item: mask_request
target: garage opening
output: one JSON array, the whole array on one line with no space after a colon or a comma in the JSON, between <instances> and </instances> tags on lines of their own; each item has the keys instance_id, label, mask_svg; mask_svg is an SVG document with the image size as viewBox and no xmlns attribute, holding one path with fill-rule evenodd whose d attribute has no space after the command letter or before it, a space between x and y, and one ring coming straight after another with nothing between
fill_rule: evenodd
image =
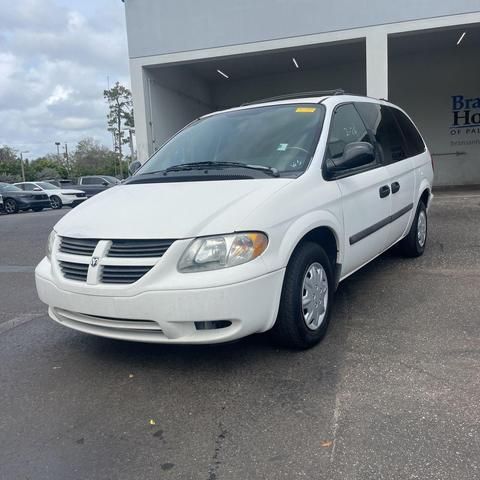
<instances>
[{"instance_id":1,"label":"garage opening","mask_svg":"<svg viewBox=\"0 0 480 480\"><path fill-rule=\"evenodd\" d=\"M393 36L389 37L389 96L391 101L403 107L411 116L422 132L433 155L435 166L435 185L457 185L480 184L480 65L477 59L480 46L480 26L477 24L452 28L436 29Z\"/></svg>"},{"instance_id":2,"label":"garage opening","mask_svg":"<svg viewBox=\"0 0 480 480\"><path fill-rule=\"evenodd\" d=\"M145 69L147 104L147 113L149 121L149 145L151 153L178 130L197 117L213 111L240 105L244 103L278 95L296 92L326 90L341 88L351 93L366 94L365 39L352 41L332 44L325 44L251 54L217 58L180 64L150 67Z\"/></svg>"}]
</instances>

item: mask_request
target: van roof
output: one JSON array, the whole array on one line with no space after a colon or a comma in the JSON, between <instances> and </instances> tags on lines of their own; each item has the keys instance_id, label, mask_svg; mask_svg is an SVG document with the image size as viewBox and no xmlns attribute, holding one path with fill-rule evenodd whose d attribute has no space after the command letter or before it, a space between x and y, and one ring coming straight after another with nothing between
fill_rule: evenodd
<instances>
[{"instance_id":1,"label":"van roof","mask_svg":"<svg viewBox=\"0 0 480 480\"><path fill-rule=\"evenodd\" d=\"M370 100L376 103L392 105L387 99L380 99L363 95L345 93L341 90L337 89L337 90L314 92L303 92L296 94L291 94L268 98L246 103L236 107L229 108L205 114L200 118L205 118L224 112L241 110L263 106L286 105L290 104L307 103L318 104L332 97L339 100L339 102L365 100Z\"/></svg>"}]
</instances>

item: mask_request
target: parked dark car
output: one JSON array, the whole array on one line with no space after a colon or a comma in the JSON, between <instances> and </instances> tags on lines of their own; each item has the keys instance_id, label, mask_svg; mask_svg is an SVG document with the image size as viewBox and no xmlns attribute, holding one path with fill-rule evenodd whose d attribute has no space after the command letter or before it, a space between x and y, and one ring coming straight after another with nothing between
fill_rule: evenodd
<instances>
[{"instance_id":1,"label":"parked dark car","mask_svg":"<svg viewBox=\"0 0 480 480\"><path fill-rule=\"evenodd\" d=\"M92 196L116 185L122 183L117 178L110 176L102 175L97 176L87 176L79 177L76 186L86 193L87 197L91 197Z\"/></svg>"},{"instance_id":2,"label":"parked dark car","mask_svg":"<svg viewBox=\"0 0 480 480\"><path fill-rule=\"evenodd\" d=\"M1 182L0 183L0 193L3 198L3 210L8 214L16 213L20 210L25 211L31 209L34 211L39 211L50 207L50 201L48 195L44 193L32 192L25 192L19 188L13 185Z\"/></svg>"}]
</instances>

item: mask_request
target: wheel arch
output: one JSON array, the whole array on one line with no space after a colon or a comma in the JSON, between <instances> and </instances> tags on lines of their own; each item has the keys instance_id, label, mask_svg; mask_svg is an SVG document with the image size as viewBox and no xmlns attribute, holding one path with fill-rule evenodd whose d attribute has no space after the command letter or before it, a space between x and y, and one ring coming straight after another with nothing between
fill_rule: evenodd
<instances>
[{"instance_id":1,"label":"wheel arch","mask_svg":"<svg viewBox=\"0 0 480 480\"><path fill-rule=\"evenodd\" d=\"M329 214L320 218L304 218L296 222L285 234L281 251L286 266L295 250L301 247L305 242L312 241L322 246L325 250L332 264L335 274L335 282L338 283L338 275L343 259L344 250L342 240L343 230L339 221L333 215Z\"/></svg>"},{"instance_id":2,"label":"wheel arch","mask_svg":"<svg viewBox=\"0 0 480 480\"><path fill-rule=\"evenodd\" d=\"M431 195L431 189L429 186L423 188L423 190L424 191L420 190L422 193L420 194L419 201L422 201L428 209L430 203Z\"/></svg>"},{"instance_id":3,"label":"wheel arch","mask_svg":"<svg viewBox=\"0 0 480 480\"><path fill-rule=\"evenodd\" d=\"M418 188L418 193L417 206L419 202L423 200L428 210L431 200L433 196L432 193L432 187L430 183L425 179L421 182L419 190Z\"/></svg>"}]
</instances>

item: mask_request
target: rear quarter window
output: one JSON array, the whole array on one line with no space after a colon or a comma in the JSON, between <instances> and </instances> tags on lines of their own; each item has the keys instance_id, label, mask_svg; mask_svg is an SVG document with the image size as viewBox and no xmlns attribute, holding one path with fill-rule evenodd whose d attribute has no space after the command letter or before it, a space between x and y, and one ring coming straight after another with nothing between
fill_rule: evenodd
<instances>
[{"instance_id":1,"label":"rear quarter window","mask_svg":"<svg viewBox=\"0 0 480 480\"><path fill-rule=\"evenodd\" d=\"M379 104L367 102L357 102L356 106L363 120L376 139L377 145L384 164L388 164L403 160L409 157L409 153L404 136L393 114L392 108Z\"/></svg>"},{"instance_id":2,"label":"rear quarter window","mask_svg":"<svg viewBox=\"0 0 480 480\"><path fill-rule=\"evenodd\" d=\"M425 151L425 145L417 129L407 116L402 112L395 108L390 108L400 127L406 140L407 148L410 156L419 155Z\"/></svg>"}]
</instances>

